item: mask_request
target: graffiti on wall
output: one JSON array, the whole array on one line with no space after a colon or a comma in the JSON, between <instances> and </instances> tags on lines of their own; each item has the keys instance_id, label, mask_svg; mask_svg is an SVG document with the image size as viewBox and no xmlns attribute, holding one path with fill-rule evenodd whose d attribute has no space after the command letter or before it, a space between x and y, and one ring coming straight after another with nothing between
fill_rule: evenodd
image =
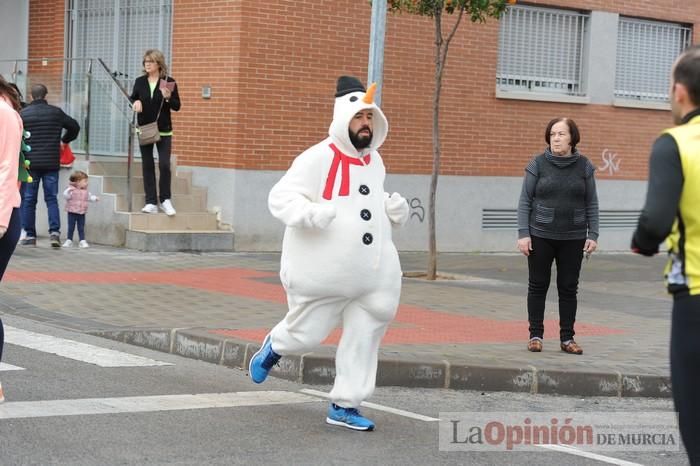
<instances>
[{"instance_id":1,"label":"graffiti on wall","mask_svg":"<svg viewBox=\"0 0 700 466\"><path fill-rule=\"evenodd\" d=\"M617 154L606 148L603 151L601 157L603 161L603 165L596 167L602 172L607 172L608 175L613 176L620 170L621 157L620 159Z\"/></svg>"},{"instance_id":2,"label":"graffiti on wall","mask_svg":"<svg viewBox=\"0 0 700 466\"><path fill-rule=\"evenodd\" d=\"M420 199L416 197L410 199L409 203L410 211L410 219L417 218L420 223L423 223L425 216L425 210Z\"/></svg>"}]
</instances>

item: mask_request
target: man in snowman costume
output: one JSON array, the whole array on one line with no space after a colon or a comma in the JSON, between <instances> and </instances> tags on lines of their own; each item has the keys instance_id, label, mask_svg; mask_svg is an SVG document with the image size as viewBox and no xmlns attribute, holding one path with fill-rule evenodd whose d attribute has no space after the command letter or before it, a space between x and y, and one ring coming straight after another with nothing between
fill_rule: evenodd
<instances>
[{"instance_id":1,"label":"man in snowman costume","mask_svg":"<svg viewBox=\"0 0 700 466\"><path fill-rule=\"evenodd\" d=\"M358 78L343 76L338 79L333 119L329 129L329 137L300 154L286 173L270 192L268 202L271 213L286 225L282 249L280 277L287 294L289 310L285 318L274 327L264 340L262 347L252 358L249 365L250 376L255 383L262 383L273 366L285 355L305 353L320 345L333 329L342 324L343 332L336 352L336 375L326 422L356 430L372 431L375 423L361 415L357 407L374 392L380 341L396 313L400 297L402 272L397 251L392 241L392 226L405 224L410 212L406 200L397 193L390 195L384 191L385 168L378 150L387 136L388 121L373 100L375 85L366 90Z\"/></svg>"}]
</instances>

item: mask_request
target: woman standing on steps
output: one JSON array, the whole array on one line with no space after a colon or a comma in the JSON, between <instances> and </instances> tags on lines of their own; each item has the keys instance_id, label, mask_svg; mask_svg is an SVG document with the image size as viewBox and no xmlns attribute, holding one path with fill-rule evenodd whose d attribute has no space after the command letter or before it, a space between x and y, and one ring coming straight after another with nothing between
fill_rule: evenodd
<instances>
[{"instance_id":1,"label":"woman standing on steps","mask_svg":"<svg viewBox=\"0 0 700 466\"><path fill-rule=\"evenodd\" d=\"M21 108L18 94L0 74L0 282L19 239L21 229L19 208L21 203L18 180L20 155L23 127L22 120L18 112ZM2 321L0 318L0 361L4 342L4 333ZM0 402L4 402L4 396L1 384L0 385Z\"/></svg>"},{"instance_id":2,"label":"woman standing on steps","mask_svg":"<svg viewBox=\"0 0 700 466\"><path fill-rule=\"evenodd\" d=\"M158 213L158 206L169 216L174 216L176 212L171 201L171 163L172 131L171 111L179 111L181 105L178 90L175 80L167 74L168 70L163 53L155 49L149 49L144 53L143 62L144 74L135 80L133 90L130 97L133 105L133 110L138 113L138 122L139 126L157 121L161 139L158 142L140 146L145 197L145 205L141 210L145 213ZM157 146L160 175L157 192L156 187L156 177L153 150L153 146Z\"/></svg>"}]
</instances>

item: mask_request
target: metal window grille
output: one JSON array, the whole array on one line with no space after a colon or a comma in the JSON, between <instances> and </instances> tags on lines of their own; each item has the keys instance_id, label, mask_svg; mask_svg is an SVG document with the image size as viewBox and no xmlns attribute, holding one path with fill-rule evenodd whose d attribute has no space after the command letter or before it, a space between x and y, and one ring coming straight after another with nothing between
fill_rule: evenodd
<instances>
[{"instance_id":1,"label":"metal window grille","mask_svg":"<svg viewBox=\"0 0 700 466\"><path fill-rule=\"evenodd\" d=\"M588 27L589 15L571 11L517 5L508 7L500 19L499 54L496 81L499 90L575 95L585 95L582 60L584 55L585 38Z\"/></svg>"},{"instance_id":2,"label":"metal window grille","mask_svg":"<svg viewBox=\"0 0 700 466\"><path fill-rule=\"evenodd\" d=\"M620 98L656 102L668 102L669 95L669 71L676 57L690 45L692 37L692 28L678 24L621 17L619 21L617 44L617 55L615 85L615 96Z\"/></svg>"},{"instance_id":3,"label":"metal window grille","mask_svg":"<svg viewBox=\"0 0 700 466\"><path fill-rule=\"evenodd\" d=\"M111 69L124 88L130 93L135 78L142 73L142 56L146 49L159 48L169 60L171 46L172 0L69 0L67 13L68 53L69 58L102 58ZM93 62L90 104L90 152L94 154L121 155L127 152L128 123L131 118L128 104L108 76ZM87 73L86 61L72 61L66 70L64 85L69 102L78 102L85 91L85 81ZM73 109L73 115L85 111L80 106Z\"/></svg>"}]
</instances>

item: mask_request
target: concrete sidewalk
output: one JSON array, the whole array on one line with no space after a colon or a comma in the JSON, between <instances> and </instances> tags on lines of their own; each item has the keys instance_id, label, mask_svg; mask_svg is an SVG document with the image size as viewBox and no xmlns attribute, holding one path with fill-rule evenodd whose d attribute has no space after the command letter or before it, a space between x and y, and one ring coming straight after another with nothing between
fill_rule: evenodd
<instances>
[{"instance_id":1,"label":"concrete sidewalk","mask_svg":"<svg viewBox=\"0 0 700 466\"><path fill-rule=\"evenodd\" d=\"M661 274L665 257L645 258L627 254L596 254L583 265L575 339L584 349L584 355L569 355L559 350L555 277L548 301L544 352L527 352L526 259L519 255L473 254L446 254L439 256L438 269L449 278L433 282L405 277L399 314L382 342L378 379L378 385L550 393L586 396L600 395L670 397L669 348L671 300L664 291ZM37 248L18 247L0 287L0 312L13 314L58 326L246 370L248 361L268 331L286 312L285 296L278 279L279 253L158 254L96 246L82 251L76 248L53 250L41 244ZM303 356L284 358L271 374L305 383L331 383L334 376L333 355L339 334L336 330L319 350ZM404 272L426 270L427 256L421 253L405 253L401 255Z\"/></svg>"}]
</instances>

